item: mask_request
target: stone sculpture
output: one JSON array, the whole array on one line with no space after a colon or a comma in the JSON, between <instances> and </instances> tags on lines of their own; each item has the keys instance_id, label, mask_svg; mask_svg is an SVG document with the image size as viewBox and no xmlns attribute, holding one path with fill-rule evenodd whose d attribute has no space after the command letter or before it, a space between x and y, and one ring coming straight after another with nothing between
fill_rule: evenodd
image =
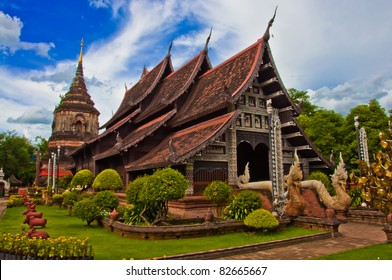
<instances>
[{"instance_id":1,"label":"stone sculpture","mask_svg":"<svg viewBox=\"0 0 392 280\"><path fill-rule=\"evenodd\" d=\"M35 218L31 216L27 215L23 222L23 223L28 224L30 228L32 228L36 226L40 226L40 227L44 228L47 222L48 221L44 218Z\"/></svg>"},{"instance_id":2,"label":"stone sculpture","mask_svg":"<svg viewBox=\"0 0 392 280\"><path fill-rule=\"evenodd\" d=\"M32 228L25 234L30 238L35 238L33 237L37 238L46 239L50 238L49 234L47 232L43 231L38 231L34 228Z\"/></svg>"}]
</instances>

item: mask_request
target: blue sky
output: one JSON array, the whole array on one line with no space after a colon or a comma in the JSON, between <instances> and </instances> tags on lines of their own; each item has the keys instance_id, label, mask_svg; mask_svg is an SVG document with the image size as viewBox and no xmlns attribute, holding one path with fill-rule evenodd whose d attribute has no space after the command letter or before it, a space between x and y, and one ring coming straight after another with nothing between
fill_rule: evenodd
<instances>
[{"instance_id":1,"label":"blue sky","mask_svg":"<svg viewBox=\"0 0 392 280\"><path fill-rule=\"evenodd\" d=\"M125 84L129 87L138 80L144 65L150 69L166 55L171 40L173 40L172 59L175 68L179 67L202 49L211 27L213 28L209 52L211 62L215 66L255 42L263 34L276 6L279 5L270 43L275 62L285 86L308 91L312 98L312 102L318 106L345 114L352 108L360 104L366 104L375 97L386 110L392 109L392 1L384 0L337 0L323 1L301 0L294 1L284 0L211 0L207 1L187 0L163 0L157 1L122 0L0 0L0 131L14 130L32 140L37 136L50 137L52 114L61 94L66 94L76 70L81 38L84 38L84 72L89 92L101 113L100 124L104 124L117 109L124 93Z\"/></svg>"}]
</instances>

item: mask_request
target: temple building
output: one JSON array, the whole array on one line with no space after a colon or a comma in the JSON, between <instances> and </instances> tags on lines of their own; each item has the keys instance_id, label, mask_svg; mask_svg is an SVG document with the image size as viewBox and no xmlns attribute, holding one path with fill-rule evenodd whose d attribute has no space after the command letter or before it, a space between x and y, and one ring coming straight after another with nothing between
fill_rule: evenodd
<instances>
[{"instance_id":1,"label":"temple building","mask_svg":"<svg viewBox=\"0 0 392 280\"><path fill-rule=\"evenodd\" d=\"M169 166L182 172L190 182L188 194L200 194L209 183L215 180L222 180L233 186L237 184L239 176L244 173L245 167L249 162L250 181L270 180L288 173L296 149L306 177L313 170L331 167L331 163L318 152L295 119L300 113L300 108L292 101L285 88L277 70L268 41L270 37L269 32L274 18L270 22L264 35L253 44L215 67L211 65L208 55L209 36L203 49L196 55L178 69L173 69L170 52L171 45L166 56L151 70L144 69L139 80L132 88L126 89L122 102L116 112L102 127L106 130L99 135L85 142L73 152L76 171L89 168L95 175L107 168L116 169L123 178L125 186L139 175L152 173L157 168Z\"/></svg>"},{"instance_id":2,"label":"temple building","mask_svg":"<svg viewBox=\"0 0 392 280\"><path fill-rule=\"evenodd\" d=\"M88 92L85 81L83 71L83 57L82 52L83 44L82 40L79 58L76 72L69 90L64 96L54 111L54 116L52 124L52 133L48 141L49 158L42 158L39 169L40 169L39 178L48 178L48 168L53 170L54 154L56 157L55 177L61 177L67 174L72 174L74 164L73 159L70 155L73 151L85 143L86 140L97 136L99 132L99 123L98 119L100 112L93 106L95 105ZM48 166L50 157L52 166ZM50 178L54 175L50 173Z\"/></svg>"}]
</instances>

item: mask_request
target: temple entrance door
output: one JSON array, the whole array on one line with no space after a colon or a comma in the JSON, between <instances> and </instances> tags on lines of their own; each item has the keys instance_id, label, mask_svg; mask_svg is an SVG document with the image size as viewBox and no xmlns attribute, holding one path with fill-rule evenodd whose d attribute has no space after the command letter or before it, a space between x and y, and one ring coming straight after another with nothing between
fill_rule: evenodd
<instances>
[{"instance_id":1,"label":"temple entrance door","mask_svg":"<svg viewBox=\"0 0 392 280\"><path fill-rule=\"evenodd\" d=\"M264 144L258 144L254 150L249 142L243 141L237 146L237 176L244 174L245 166L249 161L250 181L252 182L259 181L270 180L269 175L269 159L268 152L269 154L268 147Z\"/></svg>"},{"instance_id":2,"label":"temple entrance door","mask_svg":"<svg viewBox=\"0 0 392 280\"><path fill-rule=\"evenodd\" d=\"M269 152L268 147L264 144L258 144L255 149L253 154L253 158L252 165L250 163L250 171L251 177L252 179L252 173L253 175L254 181L261 181L270 180L269 171Z\"/></svg>"},{"instance_id":3,"label":"temple entrance door","mask_svg":"<svg viewBox=\"0 0 392 280\"><path fill-rule=\"evenodd\" d=\"M258 144L254 150L252 146L249 142L243 141L237 146L237 176L243 175L245 170L245 166L249 161L249 165L250 181L252 182L270 180L269 173L269 166L268 147L264 144Z\"/></svg>"}]
</instances>

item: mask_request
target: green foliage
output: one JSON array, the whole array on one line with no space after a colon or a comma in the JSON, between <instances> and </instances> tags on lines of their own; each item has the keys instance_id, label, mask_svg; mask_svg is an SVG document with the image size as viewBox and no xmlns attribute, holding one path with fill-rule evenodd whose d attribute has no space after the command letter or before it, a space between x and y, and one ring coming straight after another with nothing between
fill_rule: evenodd
<instances>
[{"instance_id":1,"label":"green foliage","mask_svg":"<svg viewBox=\"0 0 392 280\"><path fill-rule=\"evenodd\" d=\"M254 228L263 230L264 231L270 231L276 228L279 224L279 222L274 215L267 210L263 209L259 209L255 210L251 213L245 218L244 223L246 226Z\"/></svg>"},{"instance_id":2,"label":"green foliage","mask_svg":"<svg viewBox=\"0 0 392 280\"><path fill-rule=\"evenodd\" d=\"M65 175L61 178L59 182L58 187L63 189L65 189L63 190L68 189L71 184L73 177L73 175L69 174L67 174Z\"/></svg>"},{"instance_id":3,"label":"green foliage","mask_svg":"<svg viewBox=\"0 0 392 280\"><path fill-rule=\"evenodd\" d=\"M350 207L355 208L361 206L362 199L361 198L361 190L357 188L353 188L346 191L351 198L352 202Z\"/></svg>"},{"instance_id":4,"label":"green foliage","mask_svg":"<svg viewBox=\"0 0 392 280\"><path fill-rule=\"evenodd\" d=\"M97 193L94 197L93 199L96 204L103 210L109 211L109 212L118 207L119 203L119 198L112 192L114 191L105 190L107 191L102 191Z\"/></svg>"},{"instance_id":5,"label":"green foliage","mask_svg":"<svg viewBox=\"0 0 392 280\"><path fill-rule=\"evenodd\" d=\"M18 179L23 181L23 184L27 185L31 185L35 177L35 155L36 151L35 147L31 144L27 138L21 137L17 135L15 131L9 131L0 133L0 167L2 167L6 177L6 179L13 175Z\"/></svg>"},{"instance_id":6,"label":"green foliage","mask_svg":"<svg viewBox=\"0 0 392 280\"><path fill-rule=\"evenodd\" d=\"M210 200L217 205L218 215L220 217L221 213L222 208L226 206L233 198L232 188L224 182L220 181L213 181L212 183L207 186L203 194L208 200Z\"/></svg>"},{"instance_id":7,"label":"green foliage","mask_svg":"<svg viewBox=\"0 0 392 280\"><path fill-rule=\"evenodd\" d=\"M99 190L113 190L122 189L124 185L122 180L120 176L115 169L106 169L104 170L98 174L93 183L92 187Z\"/></svg>"},{"instance_id":8,"label":"green foliage","mask_svg":"<svg viewBox=\"0 0 392 280\"><path fill-rule=\"evenodd\" d=\"M23 197L22 195L10 195L6 203L7 207L15 207L22 206L24 204Z\"/></svg>"},{"instance_id":9,"label":"green foliage","mask_svg":"<svg viewBox=\"0 0 392 280\"><path fill-rule=\"evenodd\" d=\"M249 190L243 190L237 194L232 202L226 207L224 217L230 219L243 220L253 211L260 208L262 204L262 200L257 192Z\"/></svg>"},{"instance_id":10,"label":"green foliage","mask_svg":"<svg viewBox=\"0 0 392 280\"><path fill-rule=\"evenodd\" d=\"M336 194L336 192L334 188L331 184L331 181L329 177L324 173L320 171L315 171L311 173L306 180L316 180L322 182L331 196L335 196Z\"/></svg>"},{"instance_id":11,"label":"green foliage","mask_svg":"<svg viewBox=\"0 0 392 280\"><path fill-rule=\"evenodd\" d=\"M87 238L83 239L72 237L67 237L61 236L57 238L50 238L46 239L36 238L30 239L26 235L6 233L8 234L2 233L0 236L0 252L4 252L9 254L26 256L36 259L86 259L84 258L93 259L93 250L92 246Z\"/></svg>"},{"instance_id":12,"label":"green foliage","mask_svg":"<svg viewBox=\"0 0 392 280\"><path fill-rule=\"evenodd\" d=\"M309 100L310 100L310 96L308 95L307 91L299 91L293 88L289 88L291 89L288 89L288 93L293 101L296 105L301 105L302 110L301 114L303 115L310 116L314 114L318 108L318 107L312 104Z\"/></svg>"},{"instance_id":13,"label":"green foliage","mask_svg":"<svg viewBox=\"0 0 392 280\"><path fill-rule=\"evenodd\" d=\"M207 186L203 194L208 200L210 200L218 205L227 204L231 200L233 195L232 192L232 188L224 182L220 181L213 181L212 183Z\"/></svg>"},{"instance_id":14,"label":"green foliage","mask_svg":"<svg viewBox=\"0 0 392 280\"><path fill-rule=\"evenodd\" d=\"M72 179L70 185L72 188L76 188L78 186L84 187L87 186L91 186L94 180L94 176L92 172L91 171L87 169L83 169L83 170L78 171Z\"/></svg>"},{"instance_id":15,"label":"green foliage","mask_svg":"<svg viewBox=\"0 0 392 280\"><path fill-rule=\"evenodd\" d=\"M65 205L68 209L68 215L71 215L72 213L72 209L74 204L80 200L80 192L75 190L73 191L66 190L62 195L63 197L63 205Z\"/></svg>"},{"instance_id":16,"label":"green foliage","mask_svg":"<svg viewBox=\"0 0 392 280\"><path fill-rule=\"evenodd\" d=\"M54 203L59 205L60 207L64 199L64 196L61 194L54 194L52 198L53 202Z\"/></svg>"},{"instance_id":17,"label":"green foliage","mask_svg":"<svg viewBox=\"0 0 392 280\"><path fill-rule=\"evenodd\" d=\"M133 211L140 211L139 216L143 219L146 224L155 224L162 220L167 215L168 209L167 204L169 200L175 200L184 197L188 184L188 180L178 171L169 167L157 170L153 175L146 175L142 177L139 177L130 183L126 191L126 201L134 206ZM150 217L154 217L154 219L150 219Z\"/></svg>"},{"instance_id":18,"label":"green foliage","mask_svg":"<svg viewBox=\"0 0 392 280\"><path fill-rule=\"evenodd\" d=\"M101 216L101 210L99 206L91 199L84 199L75 203L72 210L72 214L76 217L80 218L82 221L86 221L88 226L95 220L97 220L102 217Z\"/></svg>"}]
</instances>

